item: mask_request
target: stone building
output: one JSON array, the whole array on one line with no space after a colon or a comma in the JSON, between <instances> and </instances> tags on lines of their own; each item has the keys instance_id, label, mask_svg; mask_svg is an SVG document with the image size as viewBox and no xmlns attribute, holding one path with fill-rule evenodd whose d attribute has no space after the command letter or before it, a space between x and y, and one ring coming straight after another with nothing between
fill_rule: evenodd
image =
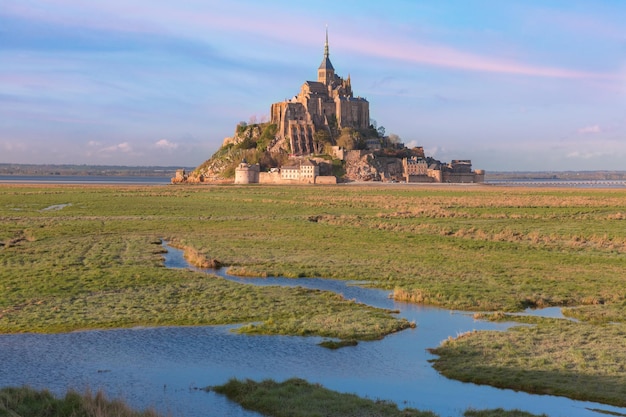
<instances>
[{"instance_id":1,"label":"stone building","mask_svg":"<svg viewBox=\"0 0 626 417\"><path fill-rule=\"evenodd\" d=\"M451 183L480 183L484 182L484 170L479 170L473 171L471 160L452 160L450 163L441 167L442 182Z\"/></svg>"},{"instance_id":2,"label":"stone building","mask_svg":"<svg viewBox=\"0 0 626 417\"><path fill-rule=\"evenodd\" d=\"M331 127L363 129L367 128L370 122L369 111L369 102L364 98L354 96L352 91L350 75L345 80L336 74L329 57L328 32L326 32L326 39L323 59L318 69L317 81L306 81L302 86L299 93L291 99L272 104L270 113L271 123L278 125L277 138L284 140L288 143L292 154L299 155L307 155L315 152L314 134L321 129L330 132Z\"/></svg>"},{"instance_id":3,"label":"stone building","mask_svg":"<svg viewBox=\"0 0 626 417\"><path fill-rule=\"evenodd\" d=\"M259 178L260 168L259 164L249 164L244 160L235 168L235 184L250 184L259 183Z\"/></svg>"},{"instance_id":4,"label":"stone building","mask_svg":"<svg viewBox=\"0 0 626 417\"><path fill-rule=\"evenodd\" d=\"M414 157L409 158L403 158L402 162L404 174L406 182L413 182L417 179L412 177L424 177L428 178L428 165L425 159Z\"/></svg>"},{"instance_id":5,"label":"stone building","mask_svg":"<svg viewBox=\"0 0 626 417\"><path fill-rule=\"evenodd\" d=\"M454 160L447 164L442 164L437 161L429 166L424 158L417 157L405 158L402 160L403 172L406 182L412 183L417 182L456 183L483 183L485 174L484 170L472 170L472 165L471 160Z\"/></svg>"},{"instance_id":6,"label":"stone building","mask_svg":"<svg viewBox=\"0 0 626 417\"><path fill-rule=\"evenodd\" d=\"M308 159L300 162L296 165L285 166L281 167L280 172L281 180L290 180L311 183L315 183L316 179L319 175L319 166L314 162Z\"/></svg>"}]
</instances>

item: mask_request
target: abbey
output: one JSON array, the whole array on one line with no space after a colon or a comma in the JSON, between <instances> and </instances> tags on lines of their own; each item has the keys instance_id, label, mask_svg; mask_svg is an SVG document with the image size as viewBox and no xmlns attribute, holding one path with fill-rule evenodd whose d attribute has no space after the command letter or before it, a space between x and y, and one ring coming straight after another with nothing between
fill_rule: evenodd
<instances>
[{"instance_id":1,"label":"abbey","mask_svg":"<svg viewBox=\"0 0 626 417\"><path fill-rule=\"evenodd\" d=\"M317 81L304 81L298 94L292 98L271 105L270 122L256 123L240 122L235 129L235 136L225 138L221 148L208 160L188 175L182 170L177 171L172 183L215 182L230 181L233 175L235 184L335 184L339 181L361 181L441 183L480 182L484 181L484 170L472 170L470 160L454 160L449 165L426 156L422 147L407 148L396 135L385 136L384 129L376 129L370 121L369 102L364 98L354 96L350 76L345 79L337 75L329 57L328 31L326 31L323 59L317 71Z\"/></svg>"},{"instance_id":2,"label":"abbey","mask_svg":"<svg viewBox=\"0 0 626 417\"><path fill-rule=\"evenodd\" d=\"M288 144L292 154L299 155L307 155L315 152L315 133L326 129L330 135L332 128L341 129L347 127L358 129L365 129L370 125L369 108L369 102L364 98L353 96L350 77L343 79L336 74L329 57L328 32L327 30L323 59L317 73L317 81L306 81L302 86L298 95L288 100L272 104L271 109L271 123L278 125L276 136L278 140L283 140Z\"/></svg>"}]
</instances>

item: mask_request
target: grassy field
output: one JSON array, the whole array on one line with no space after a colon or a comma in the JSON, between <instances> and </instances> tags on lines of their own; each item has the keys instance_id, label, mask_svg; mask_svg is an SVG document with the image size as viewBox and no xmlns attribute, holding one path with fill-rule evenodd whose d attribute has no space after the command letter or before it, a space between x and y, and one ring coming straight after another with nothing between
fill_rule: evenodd
<instances>
[{"instance_id":1,"label":"grassy field","mask_svg":"<svg viewBox=\"0 0 626 417\"><path fill-rule=\"evenodd\" d=\"M224 395L246 408L270 417L315 417L319 416L334 417L354 416L365 417L437 417L435 413L408 408L400 410L397 405L386 401L364 399L352 394L342 394L327 389L317 384L312 384L300 379L291 379L280 383L270 380L259 382L248 380L242 381L234 379L221 386L213 387L208 389ZM507 411L500 409L494 410L467 410L463 416L470 417L531 417L535 415L517 410Z\"/></svg>"},{"instance_id":2,"label":"grassy field","mask_svg":"<svg viewBox=\"0 0 626 417\"><path fill-rule=\"evenodd\" d=\"M466 378L442 368L447 356L486 365L475 369L475 381L539 392L556 392L577 398L585 388L573 379L588 377L615 395L598 400L613 403L623 390L625 370L616 365L608 374L600 372L602 367L623 361L614 346L623 346L626 305L626 191L602 189L532 189L479 186L414 186L397 184L388 186L241 187L233 186L0 186L0 332L61 331L84 328L144 325L245 323L260 322L244 331L332 336L348 340L374 338L409 326L386 312L361 306L327 293L297 289L248 287L188 271L175 271L162 268L160 238L169 240L198 259L214 260L243 275L315 276L366 281L368 285L392 290L397 299L466 310L515 311L528 307L571 306L565 313L584 322L576 324L539 323L530 330L515 330L504 333L476 333L447 344L439 350L441 371L456 378ZM506 355L531 361L535 356L527 346L545 347L547 362L519 363L508 368L524 381L503 382L495 375ZM510 339L508 354L490 361L504 336ZM583 355L584 361L570 370L570 353ZM602 340L593 346L593 354L586 354L585 340ZM538 389L533 381L538 378L554 382ZM485 346L478 350L464 348L472 340Z\"/></svg>"},{"instance_id":3,"label":"grassy field","mask_svg":"<svg viewBox=\"0 0 626 417\"><path fill-rule=\"evenodd\" d=\"M156 246L146 250L147 243L165 238L232 267L232 271L248 275L315 276L372 281L372 285L393 290L402 299L467 310L517 310L530 306L565 305L613 305L624 301L626 284L626 193L621 190L561 190L476 187L372 187L344 186L322 187L120 187L52 186L45 188L4 186L0 188L0 239L5 269L43 269L55 273L61 267L80 269L85 275L98 274L100 269L115 264L138 267L154 260ZM71 204L57 210L43 210L62 204ZM28 253L41 247L40 253ZM110 282L115 289L121 284Z\"/></svg>"},{"instance_id":4,"label":"grassy field","mask_svg":"<svg viewBox=\"0 0 626 417\"><path fill-rule=\"evenodd\" d=\"M208 233L197 213L207 198L206 190L195 189L190 195L186 190L167 187L160 188L68 187L0 187L0 315L0 332L59 332L79 329L169 325L200 325L250 323L239 330L249 333L315 335L352 340L370 340L412 326L406 320L393 317L389 312L358 304L333 293L298 288L256 287L230 282L220 278L184 270L164 269L160 237L177 238Z\"/></svg>"},{"instance_id":5,"label":"grassy field","mask_svg":"<svg viewBox=\"0 0 626 417\"><path fill-rule=\"evenodd\" d=\"M523 321L525 325L512 328L506 332L486 331L467 333L446 341L432 352L440 357L434 361L435 368L448 377L464 381L548 395L561 395L580 400L592 401L626 407L626 323L600 324L531 317L513 317L496 313L490 319Z\"/></svg>"},{"instance_id":6,"label":"grassy field","mask_svg":"<svg viewBox=\"0 0 626 417\"><path fill-rule=\"evenodd\" d=\"M108 400L102 392L92 393L88 391L83 394L72 391L68 392L64 398L57 398L47 391L39 391L26 387L6 388L0 389L0 416L7 417L160 417L157 413L151 410L139 412L131 409L122 401L114 400Z\"/></svg>"}]
</instances>

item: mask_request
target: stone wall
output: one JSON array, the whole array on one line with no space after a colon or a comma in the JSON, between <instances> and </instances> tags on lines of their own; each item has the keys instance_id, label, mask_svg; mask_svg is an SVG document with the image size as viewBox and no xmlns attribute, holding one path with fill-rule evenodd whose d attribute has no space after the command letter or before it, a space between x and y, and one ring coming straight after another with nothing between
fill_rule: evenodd
<instances>
[{"instance_id":1,"label":"stone wall","mask_svg":"<svg viewBox=\"0 0 626 417\"><path fill-rule=\"evenodd\" d=\"M279 172L261 172L259 175L259 183L262 184L291 185L314 184L337 184L337 179L333 176L316 176L313 180L312 178L296 179L283 179Z\"/></svg>"},{"instance_id":2,"label":"stone wall","mask_svg":"<svg viewBox=\"0 0 626 417\"><path fill-rule=\"evenodd\" d=\"M337 178L334 176L319 176L315 178L315 184L322 184L326 185L331 184L337 184Z\"/></svg>"},{"instance_id":3,"label":"stone wall","mask_svg":"<svg viewBox=\"0 0 626 417\"><path fill-rule=\"evenodd\" d=\"M475 175L473 172L467 173L461 173L445 172L444 170L442 177L442 182L447 183L472 183L476 182L475 179Z\"/></svg>"},{"instance_id":4,"label":"stone wall","mask_svg":"<svg viewBox=\"0 0 626 417\"><path fill-rule=\"evenodd\" d=\"M435 178L432 177L427 175L408 175L407 178L408 176L407 182L410 183L431 183L435 182Z\"/></svg>"}]
</instances>

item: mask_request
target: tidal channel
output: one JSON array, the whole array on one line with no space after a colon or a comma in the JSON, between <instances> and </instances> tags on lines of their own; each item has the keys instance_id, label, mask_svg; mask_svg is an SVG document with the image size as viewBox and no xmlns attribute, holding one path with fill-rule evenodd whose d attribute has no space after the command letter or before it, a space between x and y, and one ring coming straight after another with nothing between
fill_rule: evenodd
<instances>
[{"instance_id":1,"label":"tidal channel","mask_svg":"<svg viewBox=\"0 0 626 417\"><path fill-rule=\"evenodd\" d=\"M350 299L377 307L398 310L399 315L417 323L417 328L390 335L379 341L360 342L357 346L331 350L316 345L323 339L315 337L253 336L232 333L233 326L166 327L85 331L60 334L30 334L0 335L0 386L29 386L62 395L70 388L80 391L102 389L109 398L121 398L138 408L151 407L175 417L259 416L220 396L200 389L209 386L223 384L231 378L262 380L270 378L280 381L293 377L299 377L340 392L354 393L363 397L393 401L400 406L434 411L441 416L460 416L468 408L482 409L489 408L519 409L537 414L545 413L551 416L602 416L591 408L626 414L626 409L588 402L575 401L563 397L535 395L450 380L437 373L428 361L434 357L425 349L438 346L443 340L471 330L505 330L515 323L492 323L474 320L471 314L397 302L390 299L385 291L363 288L349 282L325 279L241 278L230 276L222 271L205 271L247 285L290 285L337 292ZM165 266L171 268L190 268L179 250L166 246ZM546 312L558 317L559 309Z\"/></svg>"}]
</instances>

